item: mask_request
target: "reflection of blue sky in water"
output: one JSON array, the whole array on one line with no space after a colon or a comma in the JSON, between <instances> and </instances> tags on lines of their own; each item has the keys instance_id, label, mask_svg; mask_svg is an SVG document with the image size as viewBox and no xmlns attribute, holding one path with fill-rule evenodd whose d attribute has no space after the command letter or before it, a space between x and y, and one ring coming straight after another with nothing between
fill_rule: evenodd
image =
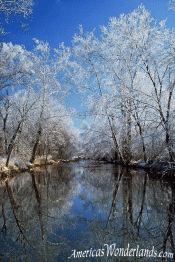
<instances>
[{"instance_id":1,"label":"reflection of blue sky in water","mask_svg":"<svg viewBox=\"0 0 175 262\"><path fill-rule=\"evenodd\" d=\"M173 203L173 188L158 181L153 181L143 174L132 170L130 171L119 169L112 165L93 166L81 163L79 164L74 163L61 165L57 167L48 167L47 172L43 169L36 172L34 182L31 174L27 173L20 176L9 183L4 193L5 186L0 188L0 228L2 228L4 223L3 216L3 198L7 226L6 237L1 231L0 244L0 254L5 254L14 259L11 261L21 261L23 255L29 261L66 261L72 250L83 251L91 248L97 249L103 248L105 243L110 244L116 243L117 247L126 248L129 242L131 248L135 248L138 243L140 247L150 249L154 246L158 250L162 250L167 234L169 220L173 214L168 211ZM100 261L116 261L116 257L107 258L105 255ZM171 251L171 243L169 235L166 244L167 250ZM24 235L23 237L17 225L16 217ZM174 239L174 216L171 231ZM98 261L93 258L85 258L85 261ZM36 194L37 189L41 199L37 199ZM138 261L145 261L145 258L138 258ZM132 259L127 258L127 261L137 261ZM120 257L118 261L124 261ZM146 261L152 261L147 258ZM16 209L15 205L19 205Z\"/></svg>"}]
</instances>

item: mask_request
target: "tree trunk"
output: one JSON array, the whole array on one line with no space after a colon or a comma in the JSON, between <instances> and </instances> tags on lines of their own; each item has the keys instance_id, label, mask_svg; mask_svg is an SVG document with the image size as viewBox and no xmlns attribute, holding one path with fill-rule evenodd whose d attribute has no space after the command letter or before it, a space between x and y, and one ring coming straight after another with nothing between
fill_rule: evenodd
<instances>
[{"instance_id":1,"label":"tree trunk","mask_svg":"<svg viewBox=\"0 0 175 262\"><path fill-rule=\"evenodd\" d=\"M14 145L15 142L17 137L20 130L20 129L22 122L23 121L20 121L16 130L14 134L11 139L10 143L8 147L8 153L6 163L6 168L8 166L10 158Z\"/></svg>"},{"instance_id":2,"label":"tree trunk","mask_svg":"<svg viewBox=\"0 0 175 262\"><path fill-rule=\"evenodd\" d=\"M41 110L40 115L39 122L39 126L36 136L36 140L33 148L32 153L30 160L30 163L33 163L35 159L36 155L37 148L41 137L42 131L42 123L45 106L46 100L46 88L45 81L43 81L43 98Z\"/></svg>"},{"instance_id":3,"label":"tree trunk","mask_svg":"<svg viewBox=\"0 0 175 262\"><path fill-rule=\"evenodd\" d=\"M9 100L8 96L9 96L8 92L8 88L6 88L6 94L7 98L6 98L4 106L6 111L5 117L3 117L2 113L1 115L3 119L3 128L4 136L5 150L5 154L8 154L8 145L6 144L8 144L7 140L8 142L7 131L7 121L9 113L9 106L10 108Z\"/></svg>"},{"instance_id":4,"label":"tree trunk","mask_svg":"<svg viewBox=\"0 0 175 262\"><path fill-rule=\"evenodd\" d=\"M132 113L128 112L127 117L127 157L126 162L129 163L131 159L131 114Z\"/></svg>"},{"instance_id":5,"label":"tree trunk","mask_svg":"<svg viewBox=\"0 0 175 262\"><path fill-rule=\"evenodd\" d=\"M30 163L33 163L35 159L37 149L40 139L42 132L41 124L40 124L37 134L35 143L33 148L32 153L30 160Z\"/></svg>"},{"instance_id":6,"label":"tree trunk","mask_svg":"<svg viewBox=\"0 0 175 262\"><path fill-rule=\"evenodd\" d=\"M8 118L8 113L6 113L6 115L4 119L3 120L3 127L4 135L5 149L5 154L8 154L7 138L6 128L7 116Z\"/></svg>"},{"instance_id":7,"label":"tree trunk","mask_svg":"<svg viewBox=\"0 0 175 262\"><path fill-rule=\"evenodd\" d=\"M160 116L160 118L164 125L164 128L166 137L165 141L167 149L168 149L170 161L174 161L175 153L174 155L173 144L170 135L169 123L169 119L170 113L171 103L174 87L175 83L172 84L169 91L168 101L167 108L166 116L164 115L162 107L160 98L161 98L159 94L158 96L158 90L155 81L154 81L152 76L149 70L148 64L146 67L147 73L154 87L156 97Z\"/></svg>"},{"instance_id":8,"label":"tree trunk","mask_svg":"<svg viewBox=\"0 0 175 262\"><path fill-rule=\"evenodd\" d=\"M137 121L137 126L138 126L141 139L142 143L142 147L144 160L146 162L147 161L146 152L144 140L142 128L139 121Z\"/></svg>"},{"instance_id":9,"label":"tree trunk","mask_svg":"<svg viewBox=\"0 0 175 262\"><path fill-rule=\"evenodd\" d=\"M170 137L169 130L170 129L166 128L166 145L168 149L170 160L172 163L174 160L175 154L174 154L172 141L171 141Z\"/></svg>"},{"instance_id":10,"label":"tree trunk","mask_svg":"<svg viewBox=\"0 0 175 262\"><path fill-rule=\"evenodd\" d=\"M121 153L120 150L116 135L116 134L114 130L113 126L111 122L111 120L108 113L106 107L105 109L104 107L105 111L108 121L111 131L112 135L112 138L114 142L117 152L118 155L123 165L125 162ZM100 92L100 96L103 97L103 94L100 81L98 74L93 63L91 59L90 54L89 55L89 61L95 73L95 74L97 81L98 87Z\"/></svg>"},{"instance_id":11,"label":"tree trunk","mask_svg":"<svg viewBox=\"0 0 175 262\"><path fill-rule=\"evenodd\" d=\"M166 138L166 144L169 152L170 160L170 161L174 161L174 156L173 145L172 141L170 137L169 130L170 132L169 124L170 110L171 104L172 94L174 93L172 93L174 86L174 84L172 89L170 89L169 94L167 109L166 122L165 122Z\"/></svg>"}]
</instances>

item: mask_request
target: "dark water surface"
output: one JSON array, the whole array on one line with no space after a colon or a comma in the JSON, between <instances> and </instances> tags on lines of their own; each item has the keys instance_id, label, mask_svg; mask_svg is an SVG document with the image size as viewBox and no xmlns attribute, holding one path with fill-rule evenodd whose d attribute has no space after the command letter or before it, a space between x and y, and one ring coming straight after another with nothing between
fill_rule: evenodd
<instances>
[{"instance_id":1,"label":"dark water surface","mask_svg":"<svg viewBox=\"0 0 175 262\"><path fill-rule=\"evenodd\" d=\"M68 261L154 261L175 261L173 256L175 241L175 226L174 222L175 202L175 184L150 179L147 173L122 168L111 164L86 162L64 164L39 169L32 173L25 172L11 181L0 184L0 261L28 261L32 262L39 261L43 262Z\"/></svg>"}]
</instances>

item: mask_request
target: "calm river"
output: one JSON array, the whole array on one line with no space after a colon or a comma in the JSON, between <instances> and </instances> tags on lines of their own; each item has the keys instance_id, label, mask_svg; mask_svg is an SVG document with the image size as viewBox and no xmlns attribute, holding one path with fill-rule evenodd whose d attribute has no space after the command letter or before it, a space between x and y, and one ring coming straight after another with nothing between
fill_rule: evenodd
<instances>
[{"instance_id":1,"label":"calm river","mask_svg":"<svg viewBox=\"0 0 175 262\"><path fill-rule=\"evenodd\" d=\"M32 262L39 261L59 262L64 261L122 261L155 261L174 261L175 229L174 219L175 205L175 184L150 179L146 172L129 170L109 164L84 161L77 163L66 163L56 166L50 166L39 168L32 173L26 172L11 180L0 185L0 261L28 261Z\"/></svg>"}]
</instances>

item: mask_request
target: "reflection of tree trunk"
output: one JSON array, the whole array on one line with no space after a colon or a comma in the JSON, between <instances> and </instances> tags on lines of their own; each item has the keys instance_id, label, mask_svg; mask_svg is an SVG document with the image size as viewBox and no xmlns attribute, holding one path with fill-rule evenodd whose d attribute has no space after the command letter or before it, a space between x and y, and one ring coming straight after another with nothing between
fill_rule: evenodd
<instances>
[{"instance_id":1,"label":"reflection of tree trunk","mask_svg":"<svg viewBox=\"0 0 175 262\"><path fill-rule=\"evenodd\" d=\"M20 208L19 207L19 206L16 201L14 197L13 192L11 188L8 183L8 181L6 181L6 186L7 190L10 200L11 203L13 208L16 209Z\"/></svg>"},{"instance_id":2,"label":"reflection of tree trunk","mask_svg":"<svg viewBox=\"0 0 175 262\"><path fill-rule=\"evenodd\" d=\"M6 221L5 210L4 206L5 207L4 201L6 189L4 189L3 197L2 202L2 213L3 219L4 221L3 226L1 231L5 233L3 234L6 235L7 226L6 225Z\"/></svg>"},{"instance_id":3,"label":"reflection of tree trunk","mask_svg":"<svg viewBox=\"0 0 175 262\"><path fill-rule=\"evenodd\" d=\"M128 169L126 173L126 175L122 178L123 202L123 241L122 246L126 247L128 244L132 242L132 244L136 246L137 237L136 237L133 219L133 200L132 181L132 175ZM137 256L133 257L133 261L137 261ZM127 257L126 259L125 257L123 261L128 261Z\"/></svg>"},{"instance_id":4,"label":"reflection of tree trunk","mask_svg":"<svg viewBox=\"0 0 175 262\"><path fill-rule=\"evenodd\" d=\"M132 242L132 244L136 246L137 241L137 237L135 231L133 215L133 201L132 180L132 174L131 174L128 169L125 177L124 175L122 179L123 181L123 188L122 186L123 192L123 242L123 246L127 246L127 244ZM133 261L138 261L137 257L135 256Z\"/></svg>"},{"instance_id":5,"label":"reflection of tree trunk","mask_svg":"<svg viewBox=\"0 0 175 262\"><path fill-rule=\"evenodd\" d=\"M116 201L117 195L120 183L123 173L123 171L121 171L121 172L118 176L118 181L117 181L115 189L113 193L113 199L110 210L107 221L105 229L106 232L110 219L111 215L113 212L113 216L115 211Z\"/></svg>"},{"instance_id":6,"label":"reflection of tree trunk","mask_svg":"<svg viewBox=\"0 0 175 262\"><path fill-rule=\"evenodd\" d=\"M50 178L50 174L47 170L47 168L44 170L46 170L46 174L47 188L47 215L48 217L49 205L49 192Z\"/></svg>"},{"instance_id":7,"label":"reflection of tree trunk","mask_svg":"<svg viewBox=\"0 0 175 262\"><path fill-rule=\"evenodd\" d=\"M131 223L132 226L133 224L132 204L132 176L130 172L128 171L127 170L126 176L122 178L123 184L123 228L125 233L128 234L129 234L129 230L128 229L132 228L130 227L130 223ZM129 218L130 222L129 225L128 222L128 215L129 213Z\"/></svg>"},{"instance_id":8,"label":"reflection of tree trunk","mask_svg":"<svg viewBox=\"0 0 175 262\"><path fill-rule=\"evenodd\" d=\"M18 228L20 233L21 233L22 237L24 238L31 248L35 250L35 252L37 252L38 254L38 252L35 247L33 247L27 238L25 234L24 229L19 220L17 216L16 211L20 206L17 203L14 197L13 192L11 188L8 183L8 181L6 181L6 187L10 201L14 217Z\"/></svg>"},{"instance_id":9,"label":"reflection of tree trunk","mask_svg":"<svg viewBox=\"0 0 175 262\"><path fill-rule=\"evenodd\" d=\"M137 234L139 237L140 225L143 212L144 205L145 201L146 190L147 178L147 174L145 174L145 177L143 190L143 194L141 207L138 217L135 223L134 222L135 227L136 225L138 229L138 234ZM138 226L137 224L138 222Z\"/></svg>"},{"instance_id":10,"label":"reflection of tree trunk","mask_svg":"<svg viewBox=\"0 0 175 262\"><path fill-rule=\"evenodd\" d=\"M174 240L172 230L173 222L174 218L175 206L175 187L172 183L172 200L170 204L169 203L168 214L168 225L165 236L163 243L163 248L164 254L166 250L166 246L168 239L169 237L170 239L172 250L174 254L175 257L175 251Z\"/></svg>"},{"instance_id":11,"label":"reflection of tree trunk","mask_svg":"<svg viewBox=\"0 0 175 262\"><path fill-rule=\"evenodd\" d=\"M41 201L41 197L37 186L35 177L34 173L31 173L32 179L33 187L35 191L37 201L38 205L38 214L40 223L41 231L42 238L43 250L45 253L45 247L44 238L45 240L44 231L44 224L42 218L42 214Z\"/></svg>"}]
</instances>

